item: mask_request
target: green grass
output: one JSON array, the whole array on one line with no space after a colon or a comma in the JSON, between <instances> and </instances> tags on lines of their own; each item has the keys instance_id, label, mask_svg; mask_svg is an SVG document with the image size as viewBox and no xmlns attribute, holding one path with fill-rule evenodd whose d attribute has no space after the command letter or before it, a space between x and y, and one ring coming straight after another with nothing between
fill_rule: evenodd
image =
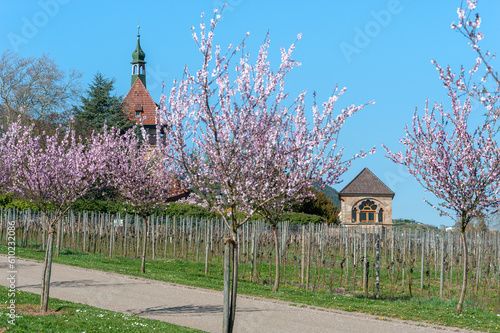
<instances>
[{"instance_id":1,"label":"green grass","mask_svg":"<svg viewBox=\"0 0 500 333\"><path fill-rule=\"evenodd\" d=\"M395 318L448 326L471 329L488 332L500 332L500 314L494 312L493 308L483 308L470 302L466 302L463 313L459 315L455 314L456 300L448 301L435 298L411 298L406 295L401 295L391 298L384 293L380 299L366 298L359 294L347 295L331 293L324 290L308 291L289 285L281 286L279 292L273 293L271 285L261 284L240 279L238 286L239 293L249 295L282 300L293 303L294 306L301 307L305 306L330 308L348 311L355 311L373 314L385 320ZM163 261L165 260L147 261L146 266L146 274L140 274L140 259L126 258L108 258L104 256L70 251L62 248L60 257L53 262L94 269L124 274L185 285L217 290L222 290L222 265L212 264L211 275L204 275L204 264L181 260ZM19 257L42 260L44 256L44 252L17 247L17 253ZM5 253L4 248L0 246L0 253Z\"/></svg>"},{"instance_id":2,"label":"green grass","mask_svg":"<svg viewBox=\"0 0 500 333\"><path fill-rule=\"evenodd\" d=\"M26 292L18 291L15 297L15 303L16 309L20 312L15 314L14 325L8 322L12 320L10 316L10 311L7 307L9 301L8 296L8 289L0 285L0 330L7 327L9 332L51 332L55 333L59 332L63 333L78 332L128 332L172 332L176 333L195 332L203 332L159 321L142 318L135 316L104 310L86 305L51 298L49 303L50 305L49 314L45 315L39 315L38 312L40 300L40 296L36 294Z\"/></svg>"}]
</instances>

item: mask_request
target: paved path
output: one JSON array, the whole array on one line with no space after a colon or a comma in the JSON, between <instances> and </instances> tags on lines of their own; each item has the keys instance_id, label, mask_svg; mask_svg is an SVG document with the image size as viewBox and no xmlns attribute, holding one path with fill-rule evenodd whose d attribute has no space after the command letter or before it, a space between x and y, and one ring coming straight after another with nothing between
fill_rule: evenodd
<instances>
[{"instance_id":1,"label":"paved path","mask_svg":"<svg viewBox=\"0 0 500 333\"><path fill-rule=\"evenodd\" d=\"M211 332L222 332L222 293L203 289L187 287L161 282L57 264L53 264L50 293L51 297L87 304L96 307L163 321ZM237 302L237 313L235 327L235 332L285 332L289 333L316 332L362 332L385 333L436 332L466 332L459 330L417 326L422 324L396 320L388 321L378 319L374 316L356 313L350 313L334 310L322 310L293 307L284 302L241 296ZM29 260L17 259L16 265L17 273L17 287L24 291L41 293L41 281L42 263ZM6 278L9 269L6 256L0 256L0 284L6 286L8 282Z\"/></svg>"}]
</instances>

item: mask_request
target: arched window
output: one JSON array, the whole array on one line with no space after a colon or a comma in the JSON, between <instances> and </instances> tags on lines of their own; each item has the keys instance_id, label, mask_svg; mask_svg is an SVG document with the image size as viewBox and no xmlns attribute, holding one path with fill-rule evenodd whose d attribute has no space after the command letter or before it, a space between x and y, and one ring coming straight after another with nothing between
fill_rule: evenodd
<instances>
[{"instance_id":1,"label":"arched window","mask_svg":"<svg viewBox=\"0 0 500 333\"><path fill-rule=\"evenodd\" d=\"M350 222L356 222L357 220L357 210L358 209L354 208L352 210L352 215L351 219L352 221Z\"/></svg>"},{"instance_id":2,"label":"arched window","mask_svg":"<svg viewBox=\"0 0 500 333\"><path fill-rule=\"evenodd\" d=\"M383 210L381 207L378 213L378 222L383 223L384 219Z\"/></svg>"},{"instance_id":3,"label":"arched window","mask_svg":"<svg viewBox=\"0 0 500 333\"><path fill-rule=\"evenodd\" d=\"M133 75L137 74L137 65L135 65L131 68L133 69L132 73Z\"/></svg>"},{"instance_id":4,"label":"arched window","mask_svg":"<svg viewBox=\"0 0 500 333\"><path fill-rule=\"evenodd\" d=\"M377 206L373 201L369 200L364 200L359 206L360 213L359 222L375 222L375 218L376 214Z\"/></svg>"}]
</instances>

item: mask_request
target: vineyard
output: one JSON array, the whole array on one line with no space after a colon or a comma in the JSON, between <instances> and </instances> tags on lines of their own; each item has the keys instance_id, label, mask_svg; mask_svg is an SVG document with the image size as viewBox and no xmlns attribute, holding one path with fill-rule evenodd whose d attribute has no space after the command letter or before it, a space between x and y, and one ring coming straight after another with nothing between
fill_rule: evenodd
<instances>
[{"instance_id":1,"label":"vineyard","mask_svg":"<svg viewBox=\"0 0 500 333\"><path fill-rule=\"evenodd\" d=\"M449 299L458 297L462 281L463 264L461 240L458 233L421 229L368 227L364 228L319 225L291 225L285 222L279 225L281 284L314 291L320 289L335 293L359 295L376 298L411 297L437 297ZM223 237L230 236L222 220L172 216L153 216L144 221L140 216L83 212L79 213L69 213L57 228L55 256L63 249L72 251L99 254L109 257L140 257L145 245L147 260L183 260L204 262L205 274L220 274L223 260ZM469 258L468 274L469 279L468 298L484 306L499 307L500 283L500 234L496 232L468 234ZM240 228L238 241L240 273L239 278L263 284L273 284L275 256L273 234L269 225L260 221L253 221ZM16 221L16 246L44 250L47 230L43 228L45 216L37 211L0 210L0 237L3 244L7 242L7 222Z\"/></svg>"}]
</instances>

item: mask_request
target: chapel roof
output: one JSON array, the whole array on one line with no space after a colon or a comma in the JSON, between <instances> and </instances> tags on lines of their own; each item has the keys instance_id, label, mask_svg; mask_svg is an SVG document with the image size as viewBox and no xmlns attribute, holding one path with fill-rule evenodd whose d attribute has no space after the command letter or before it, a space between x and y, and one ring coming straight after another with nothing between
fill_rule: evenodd
<instances>
[{"instance_id":1,"label":"chapel roof","mask_svg":"<svg viewBox=\"0 0 500 333\"><path fill-rule=\"evenodd\" d=\"M339 192L339 196L346 195L376 195L389 196L394 197L395 193L367 168L365 167L356 177Z\"/></svg>"}]
</instances>

